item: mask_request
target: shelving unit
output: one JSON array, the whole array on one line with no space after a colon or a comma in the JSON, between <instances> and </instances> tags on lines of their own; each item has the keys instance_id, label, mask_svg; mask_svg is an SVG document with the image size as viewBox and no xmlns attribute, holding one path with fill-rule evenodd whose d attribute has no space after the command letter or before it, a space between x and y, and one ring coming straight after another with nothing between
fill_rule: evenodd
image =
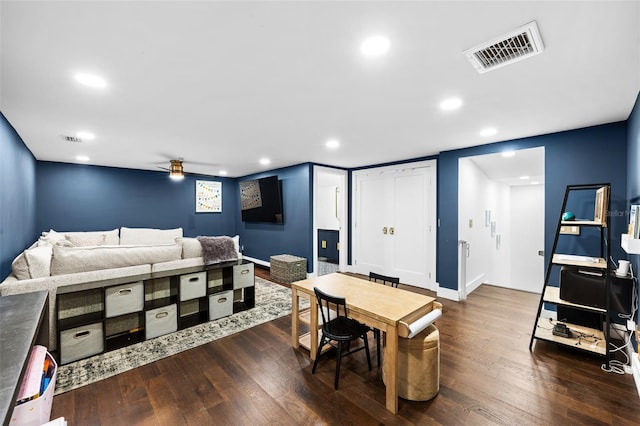
<instances>
[{"instance_id":1,"label":"shelving unit","mask_svg":"<svg viewBox=\"0 0 640 426\"><path fill-rule=\"evenodd\" d=\"M72 286L59 287L57 295L58 362L64 364L108 351L117 349L178 330L253 308L255 304L255 276L253 263L245 261L235 261L206 266L186 268L125 278L100 281Z\"/></svg>"},{"instance_id":2,"label":"shelving unit","mask_svg":"<svg viewBox=\"0 0 640 426\"><path fill-rule=\"evenodd\" d=\"M543 340L599 355L604 357L608 369L610 360L609 346L610 312L610 281L608 262L610 255L610 228L608 212L610 203L610 184L592 184L588 185L570 185L566 187L565 193L554 239L552 251L545 275L545 280L531 336L529 349L532 350L534 340ZM561 297L561 272L563 267L572 269L566 271L578 271L588 277L594 277L581 282L576 278L571 285L584 284L584 290L597 295L599 292L587 287L599 283L603 286L602 300L594 300L594 296L588 297L591 303L580 303L575 300L566 300ZM594 219L561 220L568 208L571 195L581 197L582 202L588 202L584 198L593 196L594 210ZM599 252L586 255L558 252L559 239L573 239L573 241L563 240L564 246L589 246L588 240L596 233L599 237ZM545 304L572 315L574 322L566 321L558 316L558 320L552 320L541 315ZM595 230L596 232L568 234L562 233L561 229L569 226ZM554 325L564 323L571 333L570 338L554 332ZM598 318L596 327L579 322L582 315Z\"/></svg>"}]
</instances>

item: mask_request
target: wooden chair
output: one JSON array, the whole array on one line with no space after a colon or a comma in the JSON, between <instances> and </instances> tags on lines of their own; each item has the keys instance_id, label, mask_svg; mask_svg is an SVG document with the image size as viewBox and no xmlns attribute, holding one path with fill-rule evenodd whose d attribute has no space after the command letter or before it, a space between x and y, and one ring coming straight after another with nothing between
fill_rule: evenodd
<instances>
[{"instance_id":1,"label":"wooden chair","mask_svg":"<svg viewBox=\"0 0 640 426\"><path fill-rule=\"evenodd\" d=\"M381 282L384 286L388 283L393 287L397 288L399 283L399 277L392 277L370 272L369 275L369 281L376 282ZM381 364L381 334L379 329L371 328L374 334L376 340L377 356L378 368Z\"/></svg>"},{"instance_id":2,"label":"wooden chair","mask_svg":"<svg viewBox=\"0 0 640 426\"><path fill-rule=\"evenodd\" d=\"M342 357L359 351L365 348L369 370L371 370L371 362L367 335L369 327L353 319L348 317L346 306L346 300L343 298L332 296L323 292L317 288L314 289L323 320L322 334L318 349L311 373L315 373L318 362L323 349L324 345L329 344L337 349L337 360L334 383L334 387L337 391L338 386L341 360ZM353 349L343 352L343 344L347 343L349 348L352 340L363 339L364 346Z\"/></svg>"}]
</instances>

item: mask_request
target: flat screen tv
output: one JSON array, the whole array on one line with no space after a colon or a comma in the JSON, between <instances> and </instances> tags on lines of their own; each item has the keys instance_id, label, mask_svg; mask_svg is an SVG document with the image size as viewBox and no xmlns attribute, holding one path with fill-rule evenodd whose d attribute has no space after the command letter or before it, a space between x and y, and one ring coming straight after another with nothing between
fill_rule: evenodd
<instances>
[{"instance_id":1,"label":"flat screen tv","mask_svg":"<svg viewBox=\"0 0 640 426\"><path fill-rule=\"evenodd\" d=\"M239 182L240 190L240 198L242 221L247 222L262 222L283 224L283 214L281 190L281 186L277 176L271 176L258 179L243 181Z\"/></svg>"}]
</instances>

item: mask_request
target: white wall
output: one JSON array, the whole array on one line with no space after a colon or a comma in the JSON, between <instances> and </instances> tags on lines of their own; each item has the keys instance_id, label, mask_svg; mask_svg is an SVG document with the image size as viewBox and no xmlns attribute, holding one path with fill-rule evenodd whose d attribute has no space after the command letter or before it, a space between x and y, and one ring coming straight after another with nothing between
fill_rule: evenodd
<instances>
[{"instance_id":1,"label":"white wall","mask_svg":"<svg viewBox=\"0 0 640 426\"><path fill-rule=\"evenodd\" d=\"M509 284L511 279L511 269L509 265L511 261L510 214L510 200L511 194L509 186L490 180L475 164L471 159L461 158L459 162L459 239L467 241L470 246L470 254L467 260L467 292L469 293L483 283L488 283L504 286ZM485 211L491 211L491 221L496 223L496 235L500 234L500 248L496 248L496 237L491 235L491 226L485 226Z\"/></svg>"},{"instance_id":2,"label":"white wall","mask_svg":"<svg viewBox=\"0 0 640 426\"><path fill-rule=\"evenodd\" d=\"M322 186L324 182L320 180L318 191L318 204L317 209L318 229L339 230L340 226L340 222L336 214L338 210L338 201L339 197L337 197L339 189L338 187L331 184Z\"/></svg>"}]
</instances>

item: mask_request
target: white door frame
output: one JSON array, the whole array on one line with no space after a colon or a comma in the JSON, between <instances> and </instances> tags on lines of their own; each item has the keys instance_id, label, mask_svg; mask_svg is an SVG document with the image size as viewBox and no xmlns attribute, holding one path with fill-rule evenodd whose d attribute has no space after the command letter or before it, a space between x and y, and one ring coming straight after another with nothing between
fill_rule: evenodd
<instances>
[{"instance_id":1,"label":"white door frame","mask_svg":"<svg viewBox=\"0 0 640 426\"><path fill-rule=\"evenodd\" d=\"M339 191L338 214L341 219L340 223L339 238L340 249L339 252L339 271L347 271L348 235L348 225L347 210L348 197L347 193L348 171L346 170L314 165L313 168L313 271L309 276L317 276L318 270L318 212L319 176L321 172L335 175L340 178Z\"/></svg>"}]
</instances>

